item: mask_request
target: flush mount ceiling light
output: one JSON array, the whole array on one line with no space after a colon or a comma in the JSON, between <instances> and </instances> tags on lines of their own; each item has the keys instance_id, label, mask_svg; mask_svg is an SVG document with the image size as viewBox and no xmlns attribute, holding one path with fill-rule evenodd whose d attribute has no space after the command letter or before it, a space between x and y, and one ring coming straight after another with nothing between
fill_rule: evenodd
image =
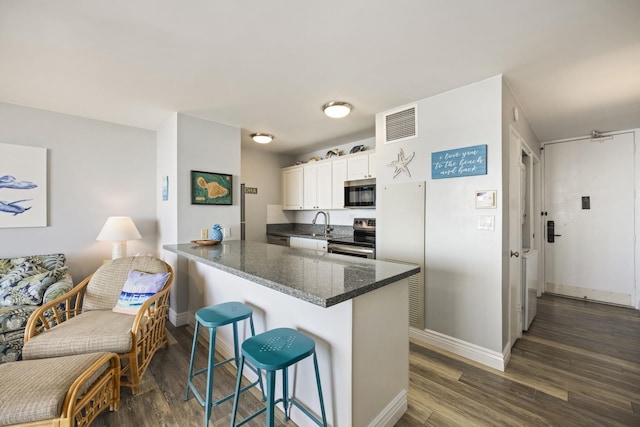
<instances>
[{"instance_id":1,"label":"flush mount ceiling light","mask_svg":"<svg viewBox=\"0 0 640 427\"><path fill-rule=\"evenodd\" d=\"M352 109L352 105L348 103L344 102L336 101L332 101L323 105L322 109L324 113L328 116L332 118L342 118L348 115Z\"/></svg>"},{"instance_id":2,"label":"flush mount ceiling light","mask_svg":"<svg viewBox=\"0 0 640 427\"><path fill-rule=\"evenodd\" d=\"M252 135L251 133L251 138L256 142L262 144L266 144L271 142L274 138L274 136L270 134L262 133L253 133Z\"/></svg>"}]
</instances>

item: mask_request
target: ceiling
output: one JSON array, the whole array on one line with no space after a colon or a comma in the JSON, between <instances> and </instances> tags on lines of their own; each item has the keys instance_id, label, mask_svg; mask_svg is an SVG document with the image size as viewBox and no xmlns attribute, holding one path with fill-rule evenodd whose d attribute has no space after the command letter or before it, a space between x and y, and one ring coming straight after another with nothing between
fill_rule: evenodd
<instances>
[{"instance_id":1,"label":"ceiling","mask_svg":"<svg viewBox=\"0 0 640 427\"><path fill-rule=\"evenodd\" d=\"M640 1L636 0L423 0L334 0L312 1L288 0L109 0L60 0L56 1L6 0L0 1L0 101L154 130L176 111L242 128L243 144L248 144L250 132L274 133L276 140L261 149L296 154L374 136L374 114L500 74L504 76L541 142L586 135L595 129L602 131L640 128ZM355 108L347 118L336 120L322 115L321 106L331 100L349 101Z\"/></svg>"}]
</instances>

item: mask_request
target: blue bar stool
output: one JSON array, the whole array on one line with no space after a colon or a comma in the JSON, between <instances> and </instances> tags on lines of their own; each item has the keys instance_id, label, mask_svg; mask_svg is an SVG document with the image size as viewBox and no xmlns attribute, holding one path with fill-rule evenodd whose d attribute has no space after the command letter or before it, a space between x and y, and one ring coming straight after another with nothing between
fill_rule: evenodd
<instances>
[{"instance_id":1,"label":"blue bar stool","mask_svg":"<svg viewBox=\"0 0 640 427\"><path fill-rule=\"evenodd\" d=\"M213 401L214 368L232 361L238 366L241 359L239 354L238 339L238 322L249 318L252 338L255 334L251 308L241 302L228 302L199 309L195 315L196 320L190 361L185 400L189 400L189 391L191 390L201 405L205 407L205 426L207 426L211 413L212 407L220 404L233 397L234 392L216 401ZM216 328L233 323L234 343L234 357L215 363L215 352ZM209 328L209 347L208 364L206 368L193 372L195 355L197 346L199 325ZM207 373L206 397L204 400L192 382L194 377L203 373ZM243 388L243 392L259 383L264 401L264 391L260 372L253 367L249 366L258 376L258 380Z\"/></svg>"},{"instance_id":2,"label":"blue bar stool","mask_svg":"<svg viewBox=\"0 0 640 427\"><path fill-rule=\"evenodd\" d=\"M296 406L319 426L327 426L324 404L322 393L314 340L296 330L288 328L279 328L268 331L247 339L242 345L242 352L239 365L231 423L232 427L241 426L266 410L266 426L274 427L274 410L276 404L282 402L285 410L285 421L289 419L290 408L292 404ZM321 421L293 397L288 396L288 367L306 358L313 355L317 387L319 396L322 419ZM235 424L239 395L244 389L240 388L245 359L257 368L266 371L267 389L267 402L266 406L244 419L239 424ZM283 397L274 401L276 372L282 369Z\"/></svg>"}]
</instances>

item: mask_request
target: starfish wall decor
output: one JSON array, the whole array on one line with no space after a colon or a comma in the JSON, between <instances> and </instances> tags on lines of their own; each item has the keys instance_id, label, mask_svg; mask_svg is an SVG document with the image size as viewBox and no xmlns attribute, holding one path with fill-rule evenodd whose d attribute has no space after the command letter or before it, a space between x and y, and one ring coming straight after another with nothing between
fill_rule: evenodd
<instances>
[{"instance_id":1,"label":"starfish wall decor","mask_svg":"<svg viewBox=\"0 0 640 427\"><path fill-rule=\"evenodd\" d=\"M411 174L408 168L408 164L412 161L415 155L415 151L411 156L406 159L403 149L400 149L399 151L397 160L388 163L388 166L394 167L396 168L394 172L393 178L395 179L401 172L406 172L409 177L411 177Z\"/></svg>"}]
</instances>

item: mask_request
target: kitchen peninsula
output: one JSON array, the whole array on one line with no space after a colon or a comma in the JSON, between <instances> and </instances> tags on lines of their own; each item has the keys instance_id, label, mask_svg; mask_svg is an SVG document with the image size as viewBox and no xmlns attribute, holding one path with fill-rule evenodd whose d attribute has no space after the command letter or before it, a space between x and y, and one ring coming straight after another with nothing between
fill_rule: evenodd
<instances>
[{"instance_id":1,"label":"kitchen peninsula","mask_svg":"<svg viewBox=\"0 0 640 427\"><path fill-rule=\"evenodd\" d=\"M256 333L285 326L297 329L313 338L316 343L328 421L332 426L392 426L406 410L409 377L408 346L408 277L419 272L419 266L379 261L247 241L229 241L213 246L199 246L192 244L165 245L164 249L188 259L189 295L189 309L192 313L201 307L233 300L242 301L253 308ZM290 390L316 414L320 411L311 361L302 361L290 377L295 383ZM232 333L221 329L218 334L217 347L224 356L232 354ZM307 425L308 419L294 409L290 418L300 426ZM240 335L246 336L246 329Z\"/></svg>"}]
</instances>

